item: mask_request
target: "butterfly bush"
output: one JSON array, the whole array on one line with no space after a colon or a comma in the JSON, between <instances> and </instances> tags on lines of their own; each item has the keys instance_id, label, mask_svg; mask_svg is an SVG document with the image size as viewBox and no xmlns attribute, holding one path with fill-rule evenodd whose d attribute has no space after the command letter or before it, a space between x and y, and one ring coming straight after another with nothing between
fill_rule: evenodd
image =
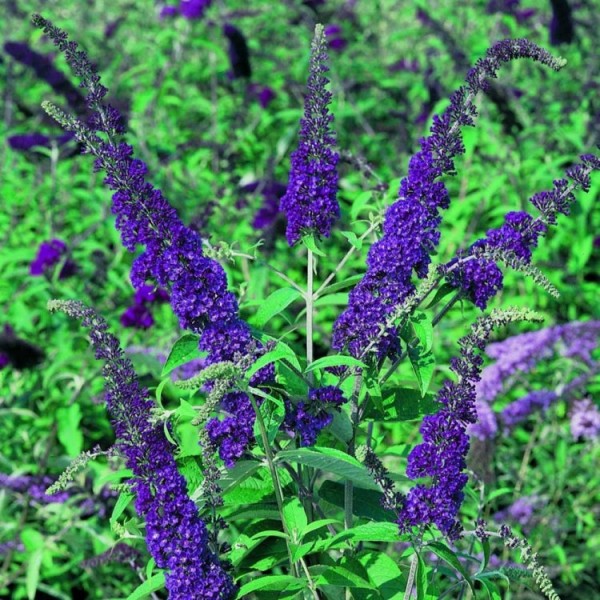
<instances>
[{"instance_id":1,"label":"butterfly bush","mask_svg":"<svg viewBox=\"0 0 600 600\"><path fill-rule=\"evenodd\" d=\"M600 343L600 321L589 321L587 322L573 322L510 337L503 341L488 346L486 353L496 361L485 368L476 389L477 396L476 403L478 422L469 427L469 433L481 440L494 438L501 430L509 432L535 412L545 412L559 399L570 395L585 386L588 382L600 369L600 364L591 356ZM532 372L550 362L555 356L578 361L587 368L585 372L564 383L556 389L536 389L507 404L499 413L493 409L493 402L511 388L512 384L522 375Z\"/></svg>"},{"instance_id":2,"label":"butterfly bush","mask_svg":"<svg viewBox=\"0 0 600 600\"><path fill-rule=\"evenodd\" d=\"M337 198L337 184L338 180L337 165L340 157L335 150L335 135L331 128L333 117L328 108L332 95L326 88L328 81L325 74L328 70L323 28L317 26L311 50L310 69L305 100L304 115L301 124L298 147L291 156L291 169L287 190L280 203L280 209L285 213L287 220L286 238L290 246L295 245L303 236L312 234L329 237L333 224L340 214Z\"/></svg>"},{"instance_id":3,"label":"butterfly bush","mask_svg":"<svg viewBox=\"0 0 600 600\"><path fill-rule=\"evenodd\" d=\"M94 311L75 301L56 301L50 304L52 310L62 310L70 316L79 319L90 331L90 338L96 358L104 362L103 371L107 407L116 433L118 450L125 456L127 466L135 474L128 484L136 495L135 505L138 514L145 519L147 547L159 568L167 569L166 586L171 598L182 600L191 598L228 599L234 596L235 588L231 579L209 546L207 529L188 493L186 481L179 472L168 440L161 425L153 424L149 418L153 403L146 390L140 386L130 361L125 358L117 339L109 333L107 324Z\"/></svg>"},{"instance_id":4,"label":"butterfly bush","mask_svg":"<svg viewBox=\"0 0 600 600\"><path fill-rule=\"evenodd\" d=\"M62 240L54 238L48 241L42 242L39 247L35 258L30 264L30 274L34 276L41 276L47 273L62 260L63 256L67 256L68 250L66 244ZM59 279L65 279L72 276L76 271L76 265L71 259L67 258L62 267L59 274Z\"/></svg>"},{"instance_id":5,"label":"butterfly bush","mask_svg":"<svg viewBox=\"0 0 600 600\"><path fill-rule=\"evenodd\" d=\"M443 113L434 116L429 135L420 141L420 149L410 160L407 175L401 181L397 199L386 211L380 236L368 252L366 273L350 294L347 307L334 323L331 346L345 356L335 366L302 373L300 364L282 359L283 345L260 343L239 315L238 301L228 289L225 270L205 247L197 229L186 227L161 192L148 181L148 168L123 139L125 131L119 111L104 101L107 91L86 55L59 29L37 14L33 20L62 52L87 93L84 101L91 116L83 122L46 103L45 108L94 158L94 169L105 173L104 183L112 190L112 210L125 249L138 253L131 270L135 304L122 315L122 326L150 327L152 302L169 300L181 327L197 335L202 356L179 388L200 391L207 397L194 424L206 424L199 432L203 468L202 497L215 513L222 475L213 455L216 450L226 467L247 468L240 458L259 459L250 453L257 429L271 477L291 574L305 573L314 598L317 587L330 581L304 560L297 542L303 526L289 510L295 500L329 526L313 490L319 473L297 468L275 456L284 447L300 458L316 444L320 433L338 417L336 436L343 440L350 456L344 469L362 469L381 488L383 509L396 513L397 535L420 551L427 533L440 533L453 543L466 533L459 517L468 479L466 458L477 430L498 433L499 422L490 405L517 372L528 372L555 347L563 356L580 360L591 374L596 368L597 322L557 326L487 347L496 364L483 370L484 353L494 330L519 320L540 321L530 310L504 309L479 318L458 344L460 354L449 362L454 377L444 382L435 395L437 411L422 418L419 441L408 454L405 487L400 492L372 448L372 428L366 446L356 448L356 433L369 401L383 391L366 377L380 378L382 387L401 361L415 349L404 326L420 304L443 280L456 292L440 316L458 299L467 299L483 310L503 286L501 265L523 271L544 282L531 263L534 248L561 214L568 214L576 189L590 190L592 171L600 169L599 157L585 153L550 190L536 194L530 200L541 216L535 218L520 210L507 213L503 224L445 263L430 264L439 243L442 213L451 203L443 176L455 174L455 159L465 152L460 128L475 125L477 94L488 89L502 64L525 57L558 71L564 62L524 39L498 41L473 67ZM97 358L103 360L108 406L120 450L134 475L128 483L136 497L135 506L146 525L146 544L158 567L165 570L169 598L234 598L238 590L216 550L215 535L210 533L188 492L169 441L173 428L169 410L157 410L103 319L79 302L54 301L51 306L81 320L88 329ZM258 182L247 190L261 192L265 201L252 225L259 230L274 226L279 208L287 219L286 239L291 248L304 239L312 259L310 238L329 238L340 211L337 199L339 157L332 125L326 46L341 50L345 41L334 24L326 31L318 24L311 49L310 68L298 146L291 156L291 170L285 194L276 181ZM249 79L251 71L246 40L234 24L224 23L233 76ZM537 581L549 598L557 597L530 546L504 526L498 534L509 548L520 548ZM557 390L534 390L517 405L506 408L501 419L512 427L533 407L545 408L558 396ZM580 403L572 410L573 436L593 438L598 414L593 405ZM308 391L300 398L277 375L272 360L280 360ZM352 530L353 486L348 480L344 485L345 529ZM187 1L176 9L188 18L200 18L208 4ZM509 507L501 518L522 522L535 504ZM560 394L578 389L589 377L588 372L570 381ZM478 519L474 535L483 541L490 537L483 520ZM307 292L299 289L308 311L312 309L312 271ZM285 498L289 485L297 485L298 498ZM252 375L243 376L255 361L263 359ZM240 539L239 551L255 541ZM352 376L354 389L341 385ZM213 513L212 524L223 524ZM303 3L315 9L322 3ZM385 377L380 369L391 364Z\"/></svg>"},{"instance_id":6,"label":"butterfly bush","mask_svg":"<svg viewBox=\"0 0 600 600\"><path fill-rule=\"evenodd\" d=\"M200 335L199 348L207 353L207 364L231 360L238 355L261 350L253 339L248 325L239 318L237 301L232 293L228 291L225 271L217 261L204 255L200 235L182 223L174 209L159 190L146 181L147 165L133 156L133 148L119 139L124 131L120 115L114 107L102 103L107 91L84 53L77 49L77 43L67 41L66 34L38 15L34 20L65 55L70 66L88 90L86 101L93 114L86 124L51 109L53 113L76 137L95 158L94 169L106 171L105 184L114 191L112 208L123 244L132 253L141 245L146 249L135 259L131 272L131 280L138 292L152 280L170 294L172 308L182 327ZM232 392L222 400L222 407L227 416L223 419L213 418L206 424L210 439L227 465L232 466L247 448L253 438L254 413L246 393ZM255 374L252 383L257 385L273 380L273 367L269 365Z\"/></svg>"},{"instance_id":7,"label":"butterfly bush","mask_svg":"<svg viewBox=\"0 0 600 600\"><path fill-rule=\"evenodd\" d=\"M480 353L484 348L493 329L523 317L510 311L495 311L491 316L481 318L473 325L471 333L459 341L461 356L451 361L451 369L458 377L457 382L446 381L438 393L437 400L443 406L436 414L425 416L420 430L424 441L415 447L408 456L407 474L411 479L430 478L431 484L416 484L401 503L398 521L402 532L408 531L410 527L420 527L434 523L449 539L458 539L463 526L456 518L464 497L463 489L469 477L464 473L469 445L467 425L476 421L477 417L475 405L477 383L480 379L483 359ZM524 315L534 321L534 315Z\"/></svg>"},{"instance_id":8,"label":"butterfly bush","mask_svg":"<svg viewBox=\"0 0 600 600\"><path fill-rule=\"evenodd\" d=\"M398 201L387 209L383 226L383 235L369 250L366 275L351 292L347 310L339 317L334 326L333 347L346 350L355 357L361 356L369 349L380 358L398 353L398 331L389 320L395 309L414 292L413 273L423 279L427 274L432 254L440 240L441 209L449 208L450 199L446 186L440 179L444 174L454 174L454 159L465 151L459 129L464 126L473 126L477 112L474 101L478 92L485 89L489 78L495 78L501 65L517 58L529 58L557 70L564 64L527 40L505 40L495 44L467 75L466 83L451 96L450 105L441 116L435 115L429 136L421 140L421 150L410 159L407 176L401 181Z\"/></svg>"}]
</instances>

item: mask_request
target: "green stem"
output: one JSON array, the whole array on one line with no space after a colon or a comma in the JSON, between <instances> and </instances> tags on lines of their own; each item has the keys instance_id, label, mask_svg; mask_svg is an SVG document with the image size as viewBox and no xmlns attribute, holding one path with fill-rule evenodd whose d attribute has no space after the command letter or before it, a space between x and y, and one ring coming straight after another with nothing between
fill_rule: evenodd
<instances>
[{"instance_id":1,"label":"green stem","mask_svg":"<svg viewBox=\"0 0 600 600\"><path fill-rule=\"evenodd\" d=\"M410 600L411 597L415 579L418 562L418 556L416 550L411 560L411 564L404 596L404 600Z\"/></svg>"},{"instance_id":2,"label":"green stem","mask_svg":"<svg viewBox=\"0 0 600 600\"><path fill-rule=\"evenodd\" d=\"M283 509L283 494L276 467L274 463L274 458L270 446L263 418L252 394L247 394L254 410L259 427L260 433L264 448L266 458L273 482L278 509L284 533L286 534L286 545L290 567L290 571L294 577L298 577L296 566L294 562L290 544L291 537L284 518Z\"/></svg>"},{"instance_id":3,"label":"green stem","mask_svg":"<svg viewBox=\"0 0 600 600\"><path fill-rule=\"evenodd\" d=\"M311 249L307 249L307 288L304 296L306 304L306 356L307 368L313 362L314 358L313 327L314 317L314 275L315 263L314 254ZM310 467L306 466L301 473L301 478L309 494L312 495L312 489L311 485L312 471ZM311 501L305 501L304 506L309 522L314 521L314 513ZM314 375L312 372L308 374L308 384L312 387L314 383Z\"/></svg>"},{"instance_id":4,"label":"green stem","mask_svg":"<svg viewBox=\"0 0 600 600\"><path fill-rule=\"evenodd\" d=\"M307 366L308 368L313 361L313 325L314 297L313 292L314 270L314 253L308 248L307 273L307 288L305 297L306 303L306 355ZM309 377L312 379L312 373Z\"/></svg>"}]
</instances>

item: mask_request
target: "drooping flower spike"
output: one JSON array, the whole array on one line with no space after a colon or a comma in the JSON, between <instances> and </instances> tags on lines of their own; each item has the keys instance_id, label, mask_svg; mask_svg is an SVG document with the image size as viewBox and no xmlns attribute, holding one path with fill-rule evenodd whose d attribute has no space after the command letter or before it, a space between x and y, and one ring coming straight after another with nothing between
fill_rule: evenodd
<instances>
[{"instance_id":1,"label":"drooping flower spike","mask_svg":"<svg viewBox=\"0 0 600 600\"><path fill-rule=\"evenodd\" d=\"M600 157L590 154L580 155L581 162L573 165L566 170L566 178L555 180L553 190L536 193L530 199L530 203L539 211L540 216L535 218L523 211L507 212L503 226L488 230L486 237L475 242L469 249L448 265L451 272L447 278L450 284L462 290L465 297L469 298L478 308L485 309L490 299L503 288L503 274L497 263L502 262L508 266L527 271L531 264L533 250L537 247L540 238L545 236L549 226L556 224L558 214L569 215L570 205L575 201L574 190L579 189L587 193L591 187L591 172L600 170Z\"/></svg>"},{"instance_id":2,"label":"drooping flower spike","mask_svg":"<svg viewBox=\"0 0 600 600\"><path fill-rule=\"evenodd\" d=\"M162 426L149 422L150 412L154 405L146 390L140 386L131 363L124 355L117 339L109 332L106 322L91 309L76 301L50 301L50 310L60 310L82 322L90 331L90 338L96 357L104 362L103 373L107 406L117 439L117 446L134 475L128 482L136 496L135 506L139 515L145 519L147 547L158 567L167 570L166 585L170 600L188 600L192 598L204 598L218 600L229 600L235 596L235 585L209 546L207 529L187 491L186 481L178 471L170 444L166 437Z\"/></svg>"},{"instance_id":3,"label":"drooping flower spike","mask_svg":"<svg viewBox=\"0 0 600 600\"><path fill-rule=\"evenodd\" d=\"M329 80L324 74L329 70L327 65L326 40L322 25L316 25L311 49L310 70L308 79L304 113L301 123L298 148L291 155L291 168L287 190L279 205L287 218L286 238L290 246L294 245L306 234L329 237L333 224L340 214L337 198L337 184L338 180L337 165L339 156L335 149L335 135L331 127L333 117L328 108L333 94L325 88Z\"/></svg>"},{"instance_id":4,"label":"drooping flower spike","mask_svg":"<svg viewBox=\"0 0 600 600\"><path fill-rule=\"evenodd\" d=\"M231 360L256 348L249 326L239 318L237 301L232 293L228 291L225 271L217 261L204 255L200 235L182 223L176 212L159 190L146 181L147 165L133 156L133 148L119 139L124 131L121 118L116 108L102 103L107 91L85 53L79 50L75 42L68 41L67 34L39 15L35 15L33 20L65 55L68 63L88 92L86 101L93 114L86 125L45 102L45 109L83 144L86 152L95 156L95 170L106 172L105 184L114 191L112 208L124 246L133 253L140 244L146 248L135 260L131 272L132 283L139 291L150 280L169 291L173 310L179 320L181 327L200 334L200 349L207 352L206 364ZM224 420L212 419L207 425L211 441L227 465L232 466L253 440L254 413L248 396L241 392L233 392L224 398L222 408L228 414ZM255 374L251 384L258 385L274 378L274 369L270 364Z\"/></svg>"},{"instance_id":5,"label":"drooping flower spike","mask_svg":"<svg viewBox=\"0 0 600 600\"><path fill-rule=\"evenodd\" d=\"M401 182L398 200L386 211L382 238L372 246L368 254L366 274L350 294L348 309L335 322L333 344L336 349L345 349L356 358L372 347L379 358L398 352L398 337L395 327L388 322L390 315L414 290L413 272L422 279L427 274L431 254L439 244L441 219L440 210L449 207L450 197L440 176L454 173L454 158L465 151L459 129L463 126L473 126L477 113L474 101L478 92L486 89L487 81L496 77L498 69L505 63L518 58L529 58L557 70L563 66L564 62L525 39L498 41L468 73L465 84L450 97L450 105L441 116L434 116L430 135L421 140L421 149L409 162L408 174Z\"/></svg>"}]
</instances>

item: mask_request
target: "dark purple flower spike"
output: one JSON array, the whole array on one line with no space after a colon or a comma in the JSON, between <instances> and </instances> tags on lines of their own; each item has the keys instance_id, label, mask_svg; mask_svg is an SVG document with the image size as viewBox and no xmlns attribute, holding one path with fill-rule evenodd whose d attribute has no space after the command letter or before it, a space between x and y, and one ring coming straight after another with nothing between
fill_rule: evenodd
<instances>
[{"instance_id":1,"label":"dark purple flower spike","mask_svg":"<svg viewBox=\"0 0 600 600\"><path fill-rule=\"evenodd\" d=\"M321 26L317 24L311 50L310 70L305 101L304 115L301 121L298 147L291 156L291 168L287 192L281 200L280 208L286 215L288 221L286 235L289 245L294 246L303 235L312 234L329 237L333 223L339 218L340 213L337 198L337 184L338 180L337 165L339 156L335 150L335 135L331 128L333 117L328 108L332 95L325 87L329 80L324 76L328 69L327 65L326 40Z\"/></svg>"},{"instance_id":2,"label":"dark purple flower spike","mask_svg":"<svg viewBox=\"0 0 600 600\"><path fill-rule=\"evenodd\" d=\"M486 90L488 79L496 78L498 69L505 63L518 58L529 58L557 70L565 64L526 39L498 41L468 73L465 84L452 95L450 105L441 116L434 116L430 135L421 140L421 150L410 160L408 174L401 182L398 200L386 211L382 238L372 246L368 254L366 274L350 294L348 309L335 322L333 344L336 349L345 349L354 356L359 357L371 346L379 358L396 353L398 349L398 336L394 327L388 324L390 314L414 292L413 271L420 278L425 277L431 260L430 255L438 245L440 237L441 210L449 206L450 200L447 189L441 180L442 174L454 174L454 158L465 152L459 128L473 125L477 112L473 101L479 91Z\"/></svg>"},{"instance_id":3,"label":"dark purple flower spike","mask_svg":"<svg viewBox=\"0 0 600 600\"><path fill-rule=\"evenodd\" d=\"M133 148L119 139L124 130L118 110L102 102L107 92L93 66L75 42L69 42L65 33L40 16L35 16L34 21L65 54L67 61L88 92L86 100L94 115L84 124L47 103L44 107L85 146L87 152L95 156L95 169L106 171L105 184L114 191L112 208L124 246L133 253L140 245L146 249L135 259L131 273L131 281L139 291L150 279L169 292L173 309L182 327L200 335L200 349L207 352L206 364L230 360L255 350L256 344L246 323L239 318L237 301L232 293L228 291L225 271L217 261L204 255L200 234L185 226L159 190L146 181L147 168L144 162L133 157ZM213 418L207 425L211 441L227 465L232 466L253 441L254 412L246 393L233 392L224 397L222 408L229 415L222 421ZM274 370L271 364L255 374L251 383L255 386L273 380ZM97 133L105 135L103 140Z\"/></svg>"},{"instance_id":4,"label":"dark purple flower spike","mask_svg":"<svg viewBox=\"0 0 600 600\"><path fill-rule=\"evenodd\" d=\"M134 475L128 482L136 496L135 506L138 513L146 521L146 540L149 551L159 568L167 570L166 585L171 600L188 600L192 598L211 598L217 600L229 600L235 596L235 586L209 546L209 535L193 501L188 497L186 480L179 472L173 456L173 450L165 435L162 425L153 424L149 418L154 405L147 391L139 383L130 361L125 358L117 340L108 330L107 323L91 309L76 301L50 301L50 310L60 310L82 322L87 327L96 358L104 362L103 373L107 406L117 438L117 446Z\"/></svg>"}]
</instances>

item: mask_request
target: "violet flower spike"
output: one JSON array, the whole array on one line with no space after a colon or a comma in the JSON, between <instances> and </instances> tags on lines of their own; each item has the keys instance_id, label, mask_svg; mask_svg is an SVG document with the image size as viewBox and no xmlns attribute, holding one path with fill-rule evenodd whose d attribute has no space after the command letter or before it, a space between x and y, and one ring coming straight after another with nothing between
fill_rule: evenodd
<instances>
[{"instance_id":1,"label":"violet flower spike","mask_svg":"<svg viewBox=\"0 0 600 600\"><path fill-rule=\"evenodd\" d=\"M88 90L86 101L94 113L86 125L46 104L47 109L65 128L74 132L77 138L95 158L95 169L106 171L105 184L114 191L112 211L116 216L116 225L121 234L123 244L131 253L140 245L146 248L134 261L131 272L132 283L139 290L151 279L170 293L172 307L182 327L200 335L199 348L208 353L206 364L233 360L235 356L244 355L257 345L247 324L239 318L237 299L227 288L226 274L219 262L203 255L200 235L182 223L175 210L152 184L146 181L147 167L143 161L133 158L133 148L118 139L124 130L118 110L102 102L107 92L91 63L75 42L68 42L65 33L40 16L35 16L34 21L66 55L67 62ZM210 440L227 466L232 466L254 440L253 427L255 416L248 396L241 392L232 392L223 399L221 407L228 416L223 421L213 418L207 424ZM274 380L274 366L270 364L258 371L250 382L255 386ZM108 139L103 141L95 132L101 132Z\"/></svg>"},{"instance_id":2,"label":"violet flower spike","mask_svg":"<svg viewBox=\"0 0 600 600\"><path fill-rule=\"evenodd\" d=\"M460 340L460 358L451 360L451 368L458 377L458 382L446 381L438 393L437 399L443 406L436 414L425 416L420 429L424 441L415 447L408 456L407 476L412 479L429 478L429 484L419 483L411 489L401 503L397 522L401 533L407 533L411 528L434 525L451 540L458 538L463 528L457 518L464 497L463 490L468 478L464 471L466 467L466 458L469 448L469 437L466 431L468 425L476 422L477 416L475 406L476 384L480 378L483 361L481 354L493 329L517 320L540 320L533 312L507 309L495 311L490 315L479 319L472 327L471 332Z\"/></svg>"},{"instance_id":3,"label":"violet flower spike","mask_svg":"<svg viewBox=\"0 0 600 600\"><path fill-rule=\"evenodd\" d=\"M540 238L545 236L549 225L557 225L557 214L569 215L571 205L575 200L574 191L579 188L587 194L591 185L591 172L600 170L600 157L592 154L580 155L581 162L573 165L566 170L566 178L555 180L553 190L536 193L529 200L541 214L536 219L524 211L508 212L504 223L500 228L488 230L487 236L475 242L467 251L449 263L451 272L447 282L460 289L477 306L484 311L489 301L503 288L503 275L497 263L501 261L510 266L521 268L531 266L533 249L537 247Z\"/></svg>"},{"instance_id":4,"label":"violet flower spike","mask_svg":"<svg viewBox=\"0 0 600 600\"><path fill-rule=\"evenodd\" d=\"M209 547L207 529L187 491L186 481L179 472L169 443L161 425L152 424L148 418L154 405L146 389L139 384L131 362L125 357L116 337L109 333L107 323L91 309L76 301L49 301L50 310L61 310L70 316L79 319L90 332L90 338L97 359L104 361L103 374L107 406L117 438L117 448L125 456L127 466L135 473L129 483L136 496L135 506L138 514L145 519L148 550L155 560L158 567L167 570L166 585L171 600L188 600L192 598L208 598L230 600L235 596L236 589L233 582Z\"/></svg>"},{"instance_id":5,"label":"violet flower spike","mask_svg":"<svg viewBox=\"0 0 600 600\"><path fill-rule=\"evenodd\" d=\"M354 357L361 357L368 348L372 348L377 357L392 356L398 351L399 337L395 328L388 321L393 312L415 289L412 279L413 270L420 279L426 277L431 260L430 255L439 244L441 219L440 210L449 207L450 197L440 176L454 173L454 158L465 152L459 129L463 126L474 126L474 118L477 114L474 100L478 92L487 90L487 81L496 77L498 69L505 63L518 58L529 58L557 70L565 63L529 41L522 39L500 41L488 50L484 58L478 60L466 77L466 83L451 96L451 104L441 116L434 116L429 136L421 140L421 150L410 159L408 174L401 182L398 201L388 208L384 221L382 238L371 247L367 260L367 272L350 294L348 307L334 325L333 347L339 350L345 349Z\"/></svg>"},{"instance_id":6,"label":"violet flower spike","mask_svg":"<svg viewBox=\"0 0 600 600\"><path fill-rule=\"evenodd\" d=\"M290 246L295 245L304 235L313 234L320 236L329 237L333 223L339 218L340 212L337 200L337 186L338 180L337 165L340 155L334 150L336 141L334 133L331 128L333 117L328 108L332 95L325 87L328 82L325 73L329 70L327 66L326 39L321 25L316 25L311 50L310 69L305 100L304 116L301 120L298 148L291 155L291 168L287 190L280 204L280 209L286 214L287 220L286 238Z\"/></svg>"}]
</instances>

